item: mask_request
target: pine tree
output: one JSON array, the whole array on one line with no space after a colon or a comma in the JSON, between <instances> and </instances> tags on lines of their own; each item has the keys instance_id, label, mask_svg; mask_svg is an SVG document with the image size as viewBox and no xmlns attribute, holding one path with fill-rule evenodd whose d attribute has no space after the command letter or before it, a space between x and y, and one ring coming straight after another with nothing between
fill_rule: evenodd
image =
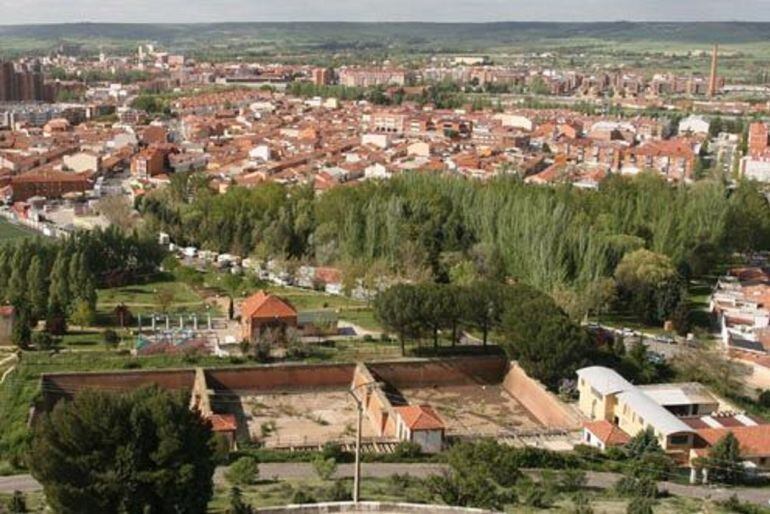
<instances>
[{"instance_id":1,"label":"pine tree","mask_svg":"<svg viewBox=\"0 0 770 514\"><path fill-rule=\"evenodd\" d=\"M16 247L11 264L11 273L8 288L8 299L14 305L26 299L27 286L26 282L27 278L26 273L27 273L28 255L27 256L28 249L25 244L20 244Z\"/></svg>"},{"instance_id":2,"label":"pine tree","mask_svg":"<svg viewBox=\"0 0 770 514\"><path fill-rule=\"evenodd\" d=\"M49 290L49 303L48 305L49 313L56 312L66 313L70 304L70 293L68 276L69 272L69 262L63 250L60 250L55 259L51 274L51 280Z\"/></svg>"},{"instance_id":3,"label":"pine tree","mask_svg":"<svg viewBox=\"0 0 770 514\"><path fill-rule=\"evenodd\" d=\"M30 313L33 320L38 320L45 317L48 309L48 302L49 286L46 280L47 273L44 269L41 257L37 255L32 258L31 263L27 272L27 299L30 309Z\"/></svg>"},{"instance_id":4,"label":"pine tree","mask_svg":"<svg viewBox=\"0 0 770 514\"><path fill-rule=\"evenodd\" d=\"M5 246L0 248L0 300L9 301L8 296L8 288L11 272L11 268L10 264L12 249L10 246Z\"/></svg>"}]
</instances>

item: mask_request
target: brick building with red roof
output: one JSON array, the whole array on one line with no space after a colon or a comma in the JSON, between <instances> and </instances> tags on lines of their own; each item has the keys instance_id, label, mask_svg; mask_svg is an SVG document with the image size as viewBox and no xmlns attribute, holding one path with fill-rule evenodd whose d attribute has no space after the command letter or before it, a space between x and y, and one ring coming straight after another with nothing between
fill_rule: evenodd
<instances>
[{"instance_id":1,"label":"brick building with red roof","mask_svg":"<svg viewBox=\"0 0 770 514\"><path fill-rule=\"evenodd\" d=\"M287 302L273 295L260 291L244 300L241 306L241 337L245 340L252 341L268 329L276 329L283 331L291 327L297 327L298 322L296 310Z\"/></svg>"}]
</instances>

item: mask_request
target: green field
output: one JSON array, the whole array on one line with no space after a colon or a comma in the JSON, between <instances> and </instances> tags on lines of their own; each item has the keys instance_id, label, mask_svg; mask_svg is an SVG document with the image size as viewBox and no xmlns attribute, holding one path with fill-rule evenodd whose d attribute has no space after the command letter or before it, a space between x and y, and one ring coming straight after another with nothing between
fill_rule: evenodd
<instances>
[{"instance_id":1,"label":"green field","mask_svg":"<svg viewBox=\"0 0 770 514\"><path fill-rule=\"evenodd\" d=\"M3 218L0 218L0 242L4 242L29 237L33 237L41 234L33 230L10 222Z\"/></svg>"},{"instance_id":2,"label":"green field","mask_svg":"<svg viewBox=\"0 0 770 514\"><path fill-rule=\"evenodd\" d=\"M330 309L339 311L340 320L349 322L371 331L382 331L381 327L375 319L371 306L364 302L341 296L327 294L307 289L273 286L266 286L265 290L290 302L298 311Z\"/></svg>"}]
</instances>

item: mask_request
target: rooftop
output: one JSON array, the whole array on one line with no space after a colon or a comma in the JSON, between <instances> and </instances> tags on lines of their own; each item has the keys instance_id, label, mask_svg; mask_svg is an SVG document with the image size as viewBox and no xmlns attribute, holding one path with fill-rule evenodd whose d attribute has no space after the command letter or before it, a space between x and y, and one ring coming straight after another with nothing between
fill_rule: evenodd
<instances>
[{"instance_id":1,"label":"rooftop","mask_svg":"<svg viewBox=\"0 0 770 514\"><path fill-rule=\"evenodd\" d=\"M612 369L600 366L592 366L581 369L577 371L579 378L585 380L602 395L607 395L629 390L635 387L619 374Z\"/></svg>"}]
</instances>

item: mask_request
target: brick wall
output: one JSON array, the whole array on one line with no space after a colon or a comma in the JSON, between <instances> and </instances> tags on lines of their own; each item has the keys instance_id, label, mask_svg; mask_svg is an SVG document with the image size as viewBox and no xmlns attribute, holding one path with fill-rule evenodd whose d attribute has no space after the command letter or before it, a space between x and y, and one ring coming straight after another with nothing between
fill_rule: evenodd
<instances>
[{"instance_id":1,"label":"brick wall","mask_svg":"<svg viewBox=\"0 0 770 514\"><path fill-rule=\"evenodd\" d=\"M98 389L108 391L130 391L143 386L154 384L170 390L191 390L193 385L195 373L193 369L182 370L134 371L88 373L44 374L41 379L43 394L43 403L46 409L52 408L54 404L62 398L69 399L77 392L86 389Z\"/></svg>"},{"instance_id":2,"label":"brick wall","mask_svg":"<svg viewBox=\"0 0 770 514\"><path fill-rule=\"evenodd\" d=\"M480 384L498 384L502 382L508 366L507 360L503 356L497 355L491 356L477 356L459 357L436 360L422 360L367 363L368 367L376 378L386 382L397 388L419 388L423 387Z\"/></svg>"},{"instance_id":3,"label":"brick wall","mask_svg":"<svg viewBox=\"0 0 770 514\"><path fill-rule=\"evenodd\" d=\"M396 422L394 409L389 399L365 364L361 363L356 367L353 379L353 386L355 389L355 393L362 401L367 418L379 436L396 438Z\"/></svg>"},{"instance_id":4,"label":"brick wall","mask_svg":"<svg viewBox=\"0 0 770 514\"><path fill-rule=\"evenodd\" d=\"M353 376L355 364L330 364L304 365L298 364L272 365L247 368L234 368L206 369L206 376L209 388L216 390L225 390L242 392L274 390L309 390L321 388L337 389L342 388L346 389L350 387Z\"/></svg>"}]
</instances>

